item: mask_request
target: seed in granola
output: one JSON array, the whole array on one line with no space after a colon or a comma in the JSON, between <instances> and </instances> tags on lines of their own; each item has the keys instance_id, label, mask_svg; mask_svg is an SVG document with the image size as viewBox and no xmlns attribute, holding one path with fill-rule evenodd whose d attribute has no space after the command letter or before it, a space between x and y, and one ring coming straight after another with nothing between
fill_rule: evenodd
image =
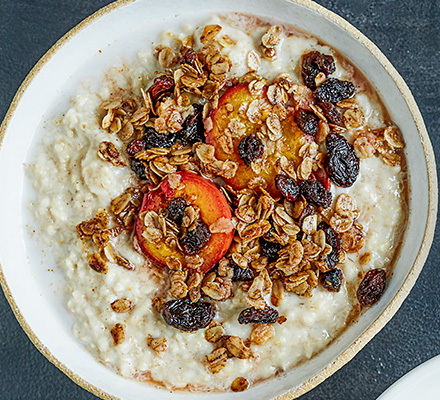
<instances>
[{"instance_id":1,"label":"seed in granola","mask_svg":"<svg viewBox=\"0 0 440 400\"><path fill-rule=\"evenodd\" d=\"M349 98L353 96L355 91L355 87L353 83L348 81L342 81L338 79L334 78L330 78L320 85L314 92L314 98L320 102L324 103L325 102L338 103L343 100Z\"/></svg>"},{"instance_id":2,"label":"seed in granola","mask_svg":"<svg viewBox=\"0 0 440 400\"><path fill-rule=\"evenodd\" d=\"M336 106L332 103L328 102L324 102L319 104L326 118L332 123L336 125L341 125L342 123L342 114Z\"/></svg>"},{"instance_id":3,"label":"seed in granola","mask_svg":"<svg viewBox=\"0 0 440 400\"><path fill-rule=\"evenodd\" d=\"M295 201L300 194L300 188L296 181L290 177L286 175L276 175L275 180L275 184L277 188L281 195L289 201Z\"/></svg>"},{"instance_id":4,"label":"seed in granola","mask_svg":"<svg viewBox=\"0 0 440 400\"><path fill-rule=\"evenodd\" d=\"M271 324L276 322L278 318L279 314L277 310L267 305L266 305L264 309L257 309L253 307L248 308L242 311L238 317L238 321L240 324L259 323Z\"/></svg>"},{"instance_id":5,"label":"seed in granola","mask_svg":"<svg viewBox=\"0 0 440 400\"><path fill-rule=\"evenodd\" d=\"M147 148L169 148L176 143L177 137L176 133L158 133L154 128L150 127L146 127L143 138L145 142Z\"/></svg>"},{"instance_id":6,"label":"seed in granola","mask_svg":"<svg viewBox=\"0 0 440 400\"><path fill-rule=\"evenodd\" d=\"M264 153L264 145L260 138L256 134L252 134L247 136L242 139L237 147L238 152L240 157L247 166L250 166L253 161L262 157Z\"/></svg>"},{"instance_id":7,"label":"seed in granola","mask_svg":"<svg viewBox=\"0 0 440 400\"><path fill-rule=\"evenodd\" d=\"M241 392L245 390L249 387L249 382L243 377L238 377L232 382L231 386L231 390L234 392Z\"/></svg>"},{"instance_id":8,"label":"seed in granola","mask_svg":"<svg viewBox=\"0 0 440 400\"><path fill-rule=\"evenodd\" d=\"M151 99L154 101L158 100L166 94L171 92L173 90L174 86L174 79L165 75L162 75L154 80L153 84L148 90L151 96Z\"/></svg>"},{"instance_id":9,"label":"seed in granola","mask_svg":"<svg viewBox=\"0 0 440 400\"><path fill-rule=\"evenodd\" d=\"M197 104L193 104L194 113L186 118L183 124L183 128L177 132L177 138L182 144L184 146L198 142L204 142L204 128L202 115L203 113L203 106Z\"/></svg>"},{"instance_id":10,"label":"seed in granola","mask_svg":"<svg viewBox=\"0 0 440 400\"><path fill-rule=\"evenodd\" d=\"M315 136L318 130L319 119L313 112L303 109L299 109L296 115L296 122L299 128L305 133L310 135Z\"/></svg>"},{"instance_id":11,"label":"seed in granola","mask_svg":"<svg viewBox=\"0 0 440 400\"><path fill-rule=\"evenodd\" d=\"M367 272L359 286L357 292L357 296L360 304L364 306L371 306L378 302L383 294L385 289L386 283L386 271L381 269L374 269Z\"/></svg>"},{"instance_id":12,"label":"seed in granola","mask_svg":"<svg viewBox=\"0 0 440 400\"><path fill-rule=\"evenodd\" d=\"M187 206L186 200L182 197L176 197L178 198L173 198L170 202L167 209L168 211L168 218L174 221L179 225L181 225L184 214L185 209Z\"/></svg>"},{"instance_id":13,"label":"seed in granola","mask_svg":"<svg viewBox=\"0 0 440 400\"><path fill-rule=\"evenodd\" d=\"M323 220L318 226L318 230L323 230L325 234L325 239L326 243L332 247L332 251L328 254L324 260L330 268L334 268L339 262L340 255L341 251L341 242L340 235L335 231L326 223Z\"/></svg>"},{"instance_id":14,"label":"seed in granola","mask_svg":"<svg viewBox=\"0 0 440 400\"><path fill-rule=\"evenodd\" d=\"M202 249L206 246L209 241L211 234L207 225L203 221L199 221L194 229L190 230L180 241L180 243L186 255L194 255L200 253Z\"/></svg>"},{"instance_id":15,"label":"seed in granola","mask_svg":"<svg viewBox=\"0 0 440 400\"><path fill-rule=\"evenodd\" d=\"M327 172L332 182L341 187L349 187L353 185L359 174L359 160L356 155L354 148L342 135L335 133L330 133L326 138L326 145L328 153Z\"/></svg>"},{"instance_id":16,"label":"seed in granola","mask_svg":"<svg viewBox=\"0 0 440 400\"><path fill-rule=\"evenodd\" d=\"M271 262L275 261L279 258L278 251L283 247L281 244L264 240L260 240L261 252L262 255L267 257L270 263Z\"/></svg>"},{"instance_id":17,"label":"seed in granola","mask_svg":"<svg viewBox=\"0 0 440 400\"><path fill-rule=\"evenodd\" d=\"M216 312L216 308L213 304L206 302L198 302L194 303L188 299L169 301L163 306L161 313L166 323L180 330L188 332L192 332L206 327L210 324L214 317Z\"/></svg>"},{"instance_id":18,"label":"seed in granola","mask_svg":"<svg viewBox=\"0 0 440 400\"><path fill-rule=\"evenodd\" d=\"M129 161L130 161L130 166L132 170L136 175L139 179L146 180L147 178L145 166L141 161L135 158L131 157Z\"/></svg>"},{"instance_id":19,"label":"seed in granola","mask_svg":"<svg viewBox=\"0 0 440 400\"><path fill-rule=\"evenodd\" d=\"M128 155L132 157L133 156L137 153L143 150L145 150L146 146L146 144L144 140L140 139L134 139L136 140L132 140L127 146L126 151Z\"/></svg>"},{"instance_id":20,"label":"seed in granola","mask_svg":"<svg viewBox=\"0 0 440 400\"><path fill-rule=\"evenodd\" d=\"M323 287L327 290L331 292L339 292L342 284L343 278L343 272L339 268L335 268L326 272L320 276L321 283Z\"/></svg>"},{"instance_id":21,"label":"seed in granola","mask_svg":"<svg viewBox=\"0 0 440 400\"><path fill-rule=\"evenodd\" d=\"M329 55L325 55L317 51L312 51L302 56L301 71L301 76L305 85L312 90L315 90L316 86L315 78L321 71L327 76L331 74L335 71L335 65L334 58Z\"/></svg>"},{"instance_id":22,"label":"seed in granola","mask_svg":"<svg viewBox=\"0 0 440 400\"><path fill-rule=\"evenodd\" d=\"M332 196L331 192L324 187L325 186L313 179L311 179L306 181L302 181L300 185L300 189L301 193L308 202L318 207L327 208L331 206L332 200Z\"/></svg>"}]
</instances>

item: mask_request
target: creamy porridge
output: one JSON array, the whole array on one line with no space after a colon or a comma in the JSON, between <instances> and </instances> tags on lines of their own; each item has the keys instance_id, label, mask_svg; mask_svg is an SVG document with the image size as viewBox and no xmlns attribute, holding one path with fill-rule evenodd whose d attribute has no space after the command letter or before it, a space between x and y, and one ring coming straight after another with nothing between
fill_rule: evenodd
<instances>
[{"instance_id":1,"label":"creamy porridge","mask_svg":"<svg viewBox=\"0 0 440 400\"><path fill-rule=\"evenodd\" d=\"M154 48L140 53L137 62L111 68L99 88L89 83L72 99L70 107L42 143L30 172L37 199L30 206L39 224L42 244L56 243L57 264L65 272L69 310L77 317L72 331L101 362L126 377L153 382L167 388L198 390L242 390L314 356L336 338L363 309L379 300L405 226L406 190L402 140L372 88L345 58L312 36L236 14L226 18L214 17L196 26L187 26L178 34L165 31Z\"/></svg>"}]
</instances>

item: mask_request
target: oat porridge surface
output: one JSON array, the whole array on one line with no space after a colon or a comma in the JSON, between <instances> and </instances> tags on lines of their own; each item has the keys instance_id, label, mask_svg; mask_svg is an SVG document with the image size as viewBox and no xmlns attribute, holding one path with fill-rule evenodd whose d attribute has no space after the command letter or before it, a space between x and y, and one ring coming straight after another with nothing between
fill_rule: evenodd
<instances>
[{"instance_id":1,"label":"oat porridge surface","mask_svg":"<svg viewBox=\"0 0 440 400\"><path fill-rule=\"evenodd\" d=\"M198 390L242 390L315 356L340 334L359 313L362 307L374 304L366 279L367 292L359 294L361 280L368 271L391 271L405 223L405 172L401 141L376 93L344 57L312 36L236 14L227 18L216 16L195 26L185 26L180 33L163 32L153 49L142 50L135 61L110 68L99 88L88 82L72 100L69 108L43 140L29 174L37 196L29 206L39 225L42 245L54 244L59 268L64 270L69 310L75 315L74 334L97 359L124 377L150 381L167 388ZM210 224L202 196L186 197L185 210L178 223L179 205L164 217L150 206L162 178L168 189L179 193L200 188L186 169L231 186L227 189L210 188L227 206ZM156 144L130 152L127 145L142 143L143 130L154 130L158 136L177 134L191 118L192 104L203 98L206 142L171 147L176 165L168 165L170 146L157 150ZM176 301L197 303L202 301L215 305L214 315L203 328L187 333L166 319L164 310ZM349 152L353 165L343 179L353 179L350 185L333 184L340 179L331 160L325 164L323 152L331 147L330 136ZM289 145L280 134L291 112L296 115L290 124L300 127L300 155L280 159ZM349 90L352 81L356 90L341 99L312 98L312 94L336 80L345 84L342 92ZM267 311L267 306L276 311L275 319L240 321L244 309ZM266 119L259 133L223 141L224 133L250 129ZM181 84L180 91L157 86L155 70ZM237 117L237 125L224 128L223 111ZM256 223L260 233L244 241L244 231ZM253 274L244 282L231 276L239 271ZM165 237L161 228L185 234ZM210 272L203 270L208 261L219 266ZM308 193L319 185L319 201ZM138 98L138 102L122 104L119 99ZM167 253L164 242L180 247ZM204 70L200 71L192 55L197 54ZM332 121L332 111L342 118L339 124ZM316 52L307 66L304 55ZM257 117L248 110L257 103ZM261 178L266 179L267 187L260 190ZM334 58L334 71L329 66L329 56ZM221 260L211 254L215 245ZM181 47L192 48L196 51L183 53ZM236 112L242 102L249 108ZM317 171L326 169L324 181ZM205 234L208 246L199 243ZM227 149L232 142L238 153ZM147 176L139 176L139 165ZM288 77L281 81L279 75L288 73ZM229 240L231 247L221 248ZM295 197L289 190L299 190Z\"/></svg>"}]
</instances>

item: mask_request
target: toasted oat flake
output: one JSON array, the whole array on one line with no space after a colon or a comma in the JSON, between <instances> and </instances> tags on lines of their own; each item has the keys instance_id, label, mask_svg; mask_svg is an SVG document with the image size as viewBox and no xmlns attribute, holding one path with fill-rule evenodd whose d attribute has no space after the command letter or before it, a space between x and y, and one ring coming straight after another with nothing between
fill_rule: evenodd
<instances>
[{"instance_id":1,"label":"toasted oat flake","mask_svg":"<svg viewBox=\"0 0 440 400\"><path fill-rule=\"evenodd\" d=\"M148 335L147 340L147 345L159 356L164 356L167 350L168 346L168 342L166 338L164 337L154 338L150 335Z\"/></svg>"},{"instance_id":2,"label":"toasted oat flake","mask_svg":"<svg viewBox=\"0 0 440 400\"><path fill-rule=\"evenodd\" d=\"M109 162L116 167L125 167L126 163L124 159L113 143L104 141L99 145L99 149L98 154L102 159Z\"/></svg>"},{"instance_id":3,"label":"toasted oat flake","mask_svg":"<svg viewBox=\"0 0 440 400\"><path fill-rule=\"evenodd\" d=\"M128 299L124 298L120 299L118 299L111 303L111 306L112 310L118 313L125 313L131 311L134 307L134 303Z\"/></svg>"},{"instance_id":4,"label":"toasted oat flake","mask_svg":"<svg viewBox=\"0 0 440 400\"><path fill-rule=\"evenodd\" d=\"M226 366L227 358L227 352L226 348L222 347L220 347L209 354L207 355L208 369L210 373L215 374L219 372Z\"/></svg>"},{"instance_id":5,"label":"toasted oat flake","mask_svg":"<svg viewBox=\"0 0 440 400\"><path fill-rule=\"evenodd\" d=\"M207 43L213 39L220 32L222 28L220 25L214 24L216 25L209 25L205 26L205 27L202 34L200 38L201 43Z\"/></svg>"},{"instance_id":6,"label":"toasted oat flake","mask_svg":"<svg viewBox=\"0 0 440 400\"><path fill-rule=\"evenodd\" d=\"M246 390L249 386L249 382L243 377L238 377L232 382L231 386L231 390L234 392L240 392Z\"/></svg>"},{"instance_id":7,"label":"toasted oat flake","mask_svg":"<svg viewBox=\"0 0 440 400\"><path fill-rule=\"evenodd\" d=\"M254 50L252 50L248 52L246 60L247 64L248 67L250 71L258 71L259 68L261 63L260 57L258 55Z\"/></svg>"}]
</instances>

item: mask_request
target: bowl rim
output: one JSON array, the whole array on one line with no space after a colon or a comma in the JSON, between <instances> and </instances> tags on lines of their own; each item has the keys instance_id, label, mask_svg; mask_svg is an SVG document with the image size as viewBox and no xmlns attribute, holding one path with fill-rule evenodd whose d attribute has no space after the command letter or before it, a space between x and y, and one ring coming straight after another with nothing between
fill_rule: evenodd
<instances>
[{"instance_id":1,"label":"bowl rim","mask_svg":"<svg viewBox=\"0 0 440 400\"><path fill-rule=\"evenodd\" d=\"M311 0L286 0L292 3L297 4L317 13L333 22L361 43L376 59L389 75L402 95L409 109L420 137L427 162L428 190L428 208L427 221L421 245L415 261L404 282L388 305L371 325L345 350L334 360L315 375L287 392L274 398L274 400L286 400L298 397L311 390L333 374L354 357L386 324L395 314L413 287L421 271L428 256L434 235L436 223L438 203L438 187L435 157L430 139L420 111L410 90L403 79L391 63L377 46L355 27L337 14ZM38 61L24 79L17 91L0 126L0 149L7 131L10 122L21 99L33 80L48 62L64 45L90 25L104 16L137 0L117 0L101 8L75 26L57 41ZM22 314L13 297L0 264L0 284L7 300L18 322L38 351L75 383L93 394L103 399L121 400L89 383L59 361L34 333Z\"/></svg>"}]
</instances>

